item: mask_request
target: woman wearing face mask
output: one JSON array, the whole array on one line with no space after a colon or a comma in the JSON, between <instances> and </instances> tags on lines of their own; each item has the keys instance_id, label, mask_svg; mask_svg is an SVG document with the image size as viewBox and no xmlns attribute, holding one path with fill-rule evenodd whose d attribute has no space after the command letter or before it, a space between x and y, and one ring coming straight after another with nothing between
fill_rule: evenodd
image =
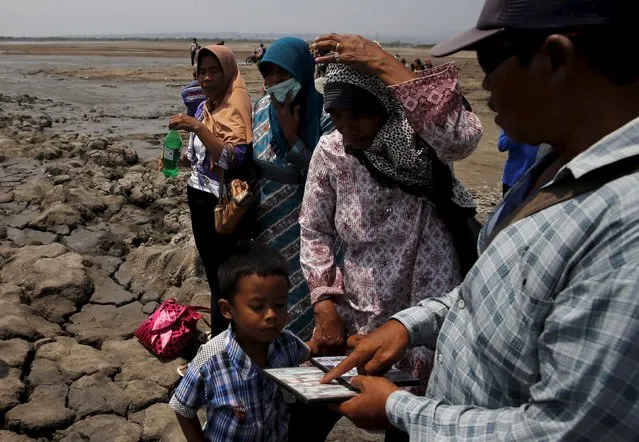
<instances>
[{"instance_id":1,"label":"woman wearing face mask","mask_svg":"<svg viewBox=\"0 0 639 442\"><path fill-rule=\"evenodd\" d=\"M321 139L310 165L301 215L301 264L310 289L315 311L316 327L313 341L338 353L346 335L367 334L388 320L393 314L426 298L443 295L461 282L461 271L451 232L437 210L436 205L461 214L475 213L472 197L454 177L450 167L441 157L450 158L454 145L443 145L433 136L427 140L417 134L408 121L403 108L392 91L379 79L341 64L329 66L325 86L325 105L338 131ZM450 103L429 116L440 118L463 112L460 90L454 88L456 74L450 67L432 72L431 94L441 94L447 87L450 92L439 96ZM397 366L426 382L432 365L432 353L420 347L409 353ZM344 244L344 263L337 266L334 259L338 240ZM462 126L457 128L466 132L475 128ZM472 142L476 145L481 134L480 130Z\"/></svg>"},{"instance_id":2,"label":"woman wearing face mask","mask_svg":"<svg viewBox=\"0 0 639 442\"><path fill-rule=\"evenodd\" d=\"M291 290L289 298L289 329L304 339L309 337L312 329L313 317L307 286L299 266L299 226L298 219L308 167L313 151L320 137L333 130L331 119L323 110L323 97L314 87L315 64L307 44L302 40L295 38L283 38L274 42L268 49L258 67L265 81L266 95L255 106L253 125L254 138L253 155L254 161L262 176L256 187L256 193L259 197L256 232L256 239L265 242L281 251L288 260L291 278Z\"/></svg>"},{"instance_id":3,"label":"woman wearing face mask","mask_svg":"<svg viewBox=\"0 0 639 442\"><path fill-rule=\"evenodd\" d=\"M190 135L187 151L182 155L181 164L191 164L191 175L187 184L187 194L191 217L193 234L198 252L202 260L212 295L212 334L217 334L227 328L228 323L220 313L217 305L218 283L217 273L219 265L232 251L250 218L244 218L233 235L219 235L215 229L214 211L219 199L219 184L220 170L225 169L227 177L242 176L245 160L251 156L250 146L253 139L251 116L251 100L235 60L234 54L227 46L211 45L198 51L196 62L197 79L207 99L199 105L194 118L181 114L172 117L168 128L189 131Z\"/></svg>"}]
</instances>

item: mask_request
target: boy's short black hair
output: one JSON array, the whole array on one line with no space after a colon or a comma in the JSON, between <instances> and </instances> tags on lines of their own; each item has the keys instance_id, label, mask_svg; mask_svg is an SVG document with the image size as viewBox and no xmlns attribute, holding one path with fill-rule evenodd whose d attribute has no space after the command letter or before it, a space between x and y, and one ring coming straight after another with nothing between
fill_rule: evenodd
<instances>
[{"instance_id":1,"label":"boy's short black hair","mask_svg":"<svg viewBox=\"0 0 639 442\"><path fill-rule=\"evenodd\" d=\"M238 290L240 279L247 276L254 275L263 277L270 276L282 276L289 282L289 277L288 266L286 261L279 251L267 245L257 242L247 242L237 246L231 256L221 264L218 270L218 276L220 291L220 298L232 302Z\"/></svg>"}]
</instances>

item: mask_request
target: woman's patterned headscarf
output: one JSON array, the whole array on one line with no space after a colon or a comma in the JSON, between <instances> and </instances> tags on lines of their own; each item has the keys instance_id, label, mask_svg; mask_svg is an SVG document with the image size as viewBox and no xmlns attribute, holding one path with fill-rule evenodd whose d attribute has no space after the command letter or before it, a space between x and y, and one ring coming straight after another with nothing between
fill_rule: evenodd
<instances>
[{"instance_id":1,"label":"woman's patterned headscarf","mask_svg":"<svg viewBox=\"0 0 639 442\"><path fill-rule=\"evenodd\" d=\"M383 185L388 179L412 194L423 195L440 207L450 202L462 209L474 209L475 205L472 196L454 176L450 167L439 159L435 151L417 134L408 121L402 106L388 87L377 77L360 72L342 64L331 64L328 69L324 84L325 98L325 107L329 109L339 103L338 97L341 92L354 86L370 93L383 105L388 117L385 123L378 133L370 148L363 150L365 163L371 172L379 178L379 174L389 178L379 180Z\"/></svg>"}]
</instances>

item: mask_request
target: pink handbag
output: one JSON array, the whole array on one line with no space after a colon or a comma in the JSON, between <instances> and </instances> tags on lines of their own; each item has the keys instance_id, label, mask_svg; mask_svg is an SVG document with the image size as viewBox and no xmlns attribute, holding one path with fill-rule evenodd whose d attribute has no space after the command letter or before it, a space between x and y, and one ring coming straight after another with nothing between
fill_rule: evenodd
<instances>
[{"instance_id":1,"label":"pink handbag","mask_svg":"<svg viewBox=\"0 0 639 442\"><path fill-rule=\"evenodd\" d=\"M177 303L174 299L167 299L137 328L135 335L142 345L158 356L169 358L180 356L186 347L190 344L197 333L196 325L201 316L200 312L211 312L208 307L188 306Z\"/></svg>"}]
</instances>

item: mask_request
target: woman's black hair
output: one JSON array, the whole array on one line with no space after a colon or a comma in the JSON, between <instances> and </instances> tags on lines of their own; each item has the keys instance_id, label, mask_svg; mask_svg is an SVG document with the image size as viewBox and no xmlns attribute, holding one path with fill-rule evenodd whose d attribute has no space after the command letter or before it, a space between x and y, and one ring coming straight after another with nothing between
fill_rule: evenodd
<instances>
[{"instance_id":1,"label":"woman's black hair","mask_svg":"<svg viewBox=\"0 0 639 442\"><path fill-rule=\"evenodd\" d=\"M325 84L324 91L324 105L326 110L335 109L351 109L355 114L369 116L378 116L385 119L388 118L388 112L381 100L371 92L359 86L346 82L333 82Z\"/></svg>"}]
</instances>

